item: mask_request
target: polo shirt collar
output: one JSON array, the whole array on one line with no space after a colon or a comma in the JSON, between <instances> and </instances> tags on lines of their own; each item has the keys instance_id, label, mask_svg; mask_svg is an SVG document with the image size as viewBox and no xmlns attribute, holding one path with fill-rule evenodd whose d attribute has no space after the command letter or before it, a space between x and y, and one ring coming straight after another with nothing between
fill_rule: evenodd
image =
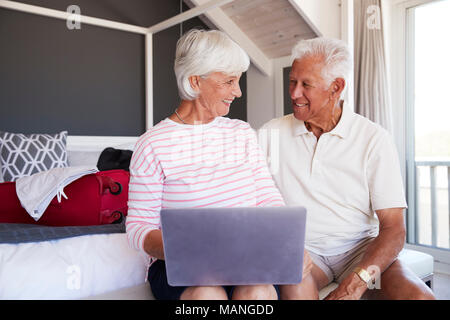
<instances>
[{"instance_id":1,"label":"polo shirt collar","mask_svg":"<svg viewBox=\"0 0 450 320\"><path fill-rule=\"evenodd\" d=\"M338 123L335 128L331 131L330 130L329 134L334 135L336 135L344 139L350 134L350 132L352 125L352 120L354 113L352 109L350 107L347 102L344 101L343 106L342 114L340 119Z\"/></svg>"},{"instance_id":2,"label":"polo shirt collar","mask_svg":"<svg viewBox=\"0 0 450 320\"><path fill-rule=\"evenodd\" d=\"M298 136L303 134L307 134L309 132L306 127L304 121L296 119L293 113L291 116L292 118L292 124L293 134L294 136Z\"/></svg>"},{"instance_id":3,"label":"polo shirt collar","mask_svg":"<svg viewBox=\"0 0 450 320\"><path fill-rule=\"evenodd\" d=\"M344 100L342 114L340 120L336 126L333 130L329 132L329 134L338 136L345 139L349 135L352 124L352 118L354 113ZM305 125L304 121L296 119L292 113L292 125L293 135L296 136L309 133Z\"/></svg>"}]
</instances>

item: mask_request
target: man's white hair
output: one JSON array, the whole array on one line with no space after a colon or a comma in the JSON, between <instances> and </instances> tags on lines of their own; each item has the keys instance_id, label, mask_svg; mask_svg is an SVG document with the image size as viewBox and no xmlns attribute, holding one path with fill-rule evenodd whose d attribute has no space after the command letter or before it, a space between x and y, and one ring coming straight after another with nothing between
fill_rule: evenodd
<instances>
[{"instance_id":1,"label":"man's white hair","mask_svg":"<svg viewBox=\"0 0 450 320\"><path fill-rule=\"evenodd\" d=\"M328 87L336 78L344 78L347 87L349 77L353 68L353 59L348 46L344 41L336 39L319 37L312 39L299 41L292 50L292 56L291 54L292 61L308 56L313 56L322 58L325 66L322 70L322 76L327 83Z\"/></svg>"},{"instance_id":2,"label":"man's white hair","mask_svg":"<svg viewBox=\"0 0 450 320\"><path fill-rule=\"evenodd\" d=\"M184 100L194 100L198 93L192 89L188 78L194 75L205 77L214 72L221 72L231 75L235 75L247 71L250 61L246 52L236 43L223 32L216 30L209 31L193 29L188 32L179 39L177 43L176 54L174 68L180 97Z\"/></svg>"}]
</instances>

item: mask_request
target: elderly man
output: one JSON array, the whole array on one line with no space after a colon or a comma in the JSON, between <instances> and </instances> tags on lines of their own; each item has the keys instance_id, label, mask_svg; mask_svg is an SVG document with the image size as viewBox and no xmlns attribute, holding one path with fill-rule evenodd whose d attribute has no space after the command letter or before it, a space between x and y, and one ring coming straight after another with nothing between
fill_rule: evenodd
<instances>
[{"instance_id":1,"label":"elderly man","mask_svg":"<svg viewBox=\"0 0 450 320\"><path fill-rule=\"evenodd\" d=\"M402 299L435 299L429 288L396 258L405 242L405 229L403 212L406 205L397 153L392 138L382 127L353 112L351 107L341 100L352 66L351 56L345 42L333 39L317 38L299 42L293 50L293 63L289 78L289 91L292 101L293 114L266 123L259 131L261 144L271 164L272 173L287 205L300 205L308 208L306 247L314 263L310 276L297 285L283 286L280 298L291 299L318 299L318 291L334 280L340 284L326 299L360 299L364 293L367 298ZM279 135L279 145L265 143L274 139L261 139L268 135Z\"/></svg>"}]
</instances>

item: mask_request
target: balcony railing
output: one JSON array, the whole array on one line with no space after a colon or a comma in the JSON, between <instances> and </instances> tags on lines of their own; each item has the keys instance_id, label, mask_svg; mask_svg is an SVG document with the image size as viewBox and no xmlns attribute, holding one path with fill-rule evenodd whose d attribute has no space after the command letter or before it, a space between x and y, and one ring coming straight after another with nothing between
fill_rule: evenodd
<instances>
[{"instance_id":1,"label":"balcony railing","mask_svg":"<svg viewBox=\"0 0 450 320\"><path fill-rule=\"evenodd\" d=\"M449 248L450 212L450 161L447 160L443 161L435 160L429 161L415 160L416 186L416 205L417 215L416 217L418 225L418 237L417 242L421 244L428 244L434 247Z\"/></svg>"}]
</instances>

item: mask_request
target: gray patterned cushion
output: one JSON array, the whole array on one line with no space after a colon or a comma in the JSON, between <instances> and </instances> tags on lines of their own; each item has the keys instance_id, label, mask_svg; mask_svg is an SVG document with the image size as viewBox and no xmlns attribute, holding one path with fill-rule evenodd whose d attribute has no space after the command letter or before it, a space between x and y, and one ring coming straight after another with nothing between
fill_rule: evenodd
<instances>
[{"instance_id":1,"label":"gray patterned cushion","mask_svg":"<svg viewBox=\"0 0 450 320\"><path fill-rule=\"evenodd\" d=\"M58 167L68 167L66 146L67 134L67 130L57 134L20 134L4 132L0 132L0 155L1 169L4 181L14 181L19 178L43 171Z\"/></svg>"}]
</instances>

